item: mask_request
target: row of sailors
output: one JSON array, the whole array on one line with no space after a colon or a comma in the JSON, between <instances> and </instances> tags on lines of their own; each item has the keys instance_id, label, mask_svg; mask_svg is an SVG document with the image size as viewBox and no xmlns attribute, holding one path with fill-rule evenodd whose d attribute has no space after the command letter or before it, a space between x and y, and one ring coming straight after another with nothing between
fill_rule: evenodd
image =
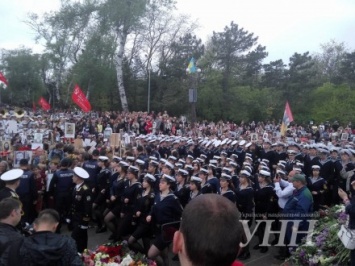
<instances>
[{"instance_id":1,"label":"row of sailors","mask_svg":"<svg viewBox=\"0 0 355 266\"><path fill-rule=\"evenodd\" d=\"M92 205L92 213L98 224L97 232L101 232L109 228L112 232L112 238L117 240L123 237L127 232L131 232L130 244L138 246L136 241L147 233L148 228L147 223L153 222L156 228L165 223L178 220L179 205L185 206L191 200L201 194L210 193L218 193L226 197L237 205L240 212L251 222L255 207L255 213L265 215L278 212L282 205L277 195L278 188L282 190L293 184L288 182L286 173L282 168L282 163L276 172L283 182L273 184L273 178L265 160L261 163L256 175L252 174L248 165L244 165L239 173L236 172L238 166L232 162L229 167L224 167L218 179L216 175L216 165L210 162L206 168L201 168L192 176L186 169L180 168L174 174L174 165L168 161L159 162L153 159L149 161L147 172L140 172L140 168L144 169L142 162L136 160L135 164L130 164L115 156L110 163L108 156L100 156L98 162L99 172L97 176L97 186L91 186L89 172L85 181L85 195L77 195L78 187L74 188L74 198L72 182L76 172L71 170L68 159L62 159L61 168L55 172L50 184L49 194L54 198L56 208L64 218L72 219L80 209L77 205L83 200L89 201ZM166 196L173 197L174 217L165 217L171 215L166 211L155 211L153 206L162 201ZM325 183L316 180L321 178L315 174L309 181L313 187L314 195L323 194L326 190ZM164 241L159 239L154 243L159 250L164 247ZM314 166L314 173L320 167ZM92 214L86 213L85 218ZM162 191L167 194L162 197ZM72 207L68 211L68 205ZM148 252L146 246L144 251ZM318 186L321 182L323 186Z\"/></svg>"}]
</instances>

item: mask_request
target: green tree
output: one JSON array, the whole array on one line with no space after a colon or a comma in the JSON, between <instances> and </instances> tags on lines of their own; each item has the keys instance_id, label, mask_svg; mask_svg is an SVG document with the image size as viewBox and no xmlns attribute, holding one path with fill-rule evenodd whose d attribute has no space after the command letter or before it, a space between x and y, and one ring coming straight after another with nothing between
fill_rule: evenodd
<instances>
[{"instance_id":1,"label":"green tree","mask_svg":"<svg viewBox=\"0 0 355 266\"><path fill-rule=\"evenodd\" d=\"M243 81L243 78L249 78L253 75L255 75L254 71L260 70L261 66L260 63L262 58L266 56L265 47L259 46L255 48L258 38L252 33L250 33L237 25L233 22L231 22L230 27L226 26L223 32L213 32L213 35L211 39L211 47L213 50L215 61L217 64L218 69L222 70L223 76L221 81L221 85L223 94L223 105L228 109L230 106L230 98L232 94L231 89L236 81L237 80Z\"/></svg>"},{"instance_id":2,"label":"green tree","mask_svg":"<svg viewBox=\"0 0 355 266\"><path fill-rule=\"evenodd\" d=\"M44 87L40 75L40 70L41 62L40 55L36 54L32 54L32 50L23 48L23 49L4 51L2 55L2 68L9 82L9 89L2 92L2 101L19 106L31 106L33 101L37 101L38 97L43 93Z\"/></svg>"},{"instance_id":3,"label":"green tree","mask_svg":"<svg viewBox=\"0 0 355 266\"><path fill-rule=\"evenodd\" d=\"M317 88L312 94L312 103L313 101L311 112L312 117L317 121L322 122L327 121L332 121L336 120L343 124L347 123L354 120L355 115L355 111L353 107L355 104L355 91L351 89L348 85L336 85L329 83L325 83L324 85Z\"/></svg>"}]
</instances>

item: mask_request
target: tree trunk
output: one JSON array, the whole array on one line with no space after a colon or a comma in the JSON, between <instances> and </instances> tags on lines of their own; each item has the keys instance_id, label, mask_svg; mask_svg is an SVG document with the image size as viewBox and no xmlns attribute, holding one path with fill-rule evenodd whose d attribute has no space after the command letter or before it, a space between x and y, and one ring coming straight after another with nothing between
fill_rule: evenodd
<instances>
[{"instance_id":1,"label":"tree trunk","mask_svg":"<svg viewBox=\"0 0 355 266\"><path fill-rule=\"evenodd\" d=\"M118 32L119 41L119 45L118 45L115 63L117 79L118 87L118 92L120 97L122 109L122 111L127 112L129 111L128 107L128 103L126 95L125 88L123 82L123 59L126 40L127 36L122 32Z\"/></svg>"}]
</instances>

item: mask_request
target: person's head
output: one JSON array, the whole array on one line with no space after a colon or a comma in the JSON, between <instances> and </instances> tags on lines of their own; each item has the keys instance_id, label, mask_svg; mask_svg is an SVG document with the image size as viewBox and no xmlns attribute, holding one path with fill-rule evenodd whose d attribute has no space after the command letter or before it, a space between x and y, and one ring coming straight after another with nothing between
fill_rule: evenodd
<instances>
[{"instance_id":1,"label":"person's head","mask_svg":"<svg viewBox=\"0 0 355 266\"><path fill-rule=\"evenodd\" d=\"M312 176L317 177L319 176L320 170L320 166L318 165L313 165L312 168Z\"/></svg>"},{"instance_id":2,"label":"person's head","mask_svg":"<svg viewBox=\"0 0 355 266\"><path fill-rule=\"evenodd\" d=\"M4 181L6 186L11 188L16 189L20 184L20 179L24 172L23 170L19 169L12 169L6 172L1 175L1 180Z\"/></svg>"},{"instance_id":3,"label":"person's head","mask_svg":"<svg viewBox=\"0 0 355 266\"><path fill-rule=\"evenodd\" d=\"M201 186L202 180L201 178L196 176L192 176L191 178L189 187L191 191L199 191L201 190Z\"/></svg>"},{"instance_id":4,"label":"person's head","mask_svg":"<svg viewBox=\"0 0 355 266\"><path fill-rule=\"evenodd\" d=\"M288 176L287 177L289 182L292 182L293 177L295 176L296 172L295 170L291 170L288 174Z\"/></svg>"},{"instance_id":5,"label":"person's head","mask_svg":"<svg viewBox=\"0 0 355 266\"><path fill-rule=\"evenodd\" d=\"M225 266L230 266L236 258L241 240L242 234L242 227L239 221L239 213L235 205L223 196L215 194L204 194L192 200L186 207L183 212L180 228L174 235L173 247L173 251L179 255L181 265L202 266L210 266L214 265Z\"/></svg>"},{"instance_id":6,"label":"person's head","mask_svg":"<svg viewBox=\"0 0 355 266\"><path fill-rule=\"evenodd\" d=\"M46 209L42 211L41 211L36 219L35 218L34 225L34 229L36 232L43 231L48 231L55 232L59 223L60 219L60 217L57 211L53 209Z\"/></svg>"},{"instance_id":7,"label":"person's head","mask_svg":"<svg viewBox=\"0 0 355 266\"><path fill-rule=\"evenodd\" d=\"M161 192L165 192L170 191L171 186L176 182L175 178L172 176L165 174L163 174L160 180L159 185L159 189Z\"/></svg>"},{"instance_id":8,"label":"person's head","mask_svg":"<svg viewBox=\"0 0 355 266\"><path fill-rule=\"evenodd\" d=\"M304 175L300 174L295 174L292 179L293 186L297 189L299 189L306 185L306 179Z\"/></svg>"},{"instance_id":9,"label":"person's head","mask_svg":"<svg viewBox=\"0 0 355 266\"><path fill-rule=\"evenodd\" d=\"M89 176L88 172L84 169L80 167L74 167L73 171L74 171L73 179L73 183L77 184L78 185L82 183L87 179L89 178Z\"/></svg>"},{"instance_id":10,"label":"person's head","mask_svg":"<svg viewBox=\"0 0 355 266\"><path fill-rule=\"evenodd\" d=\"M19 161L19 165L21 169L27 169L29 166L28 160L26 159L22 159Z\"/></svg>"},{"instance_id":11,"label":"person's head","mask_svg":"<svg viewBox=\"0 0 355 266\"><path fill-rule=\"evenodd\" d=\"M249 180L250 174L247 170L242 170L240 173L239 177L239 181L241 185L246 185L250 184L250 178Z\"/></svg>"},{"instance_id":12,"label":"person's head","mask_svg":"<svg viewBox=\"0 0 355 266\"><path fill-rule=\"evenodd\" d=\"M129 181L130 179L130 181L138 179L139 169L135 166L131 166L133 165L129 166L128 170L128 174L127 177Z\"/></svg>"},{"instance_id":13,"label":"person's head","mask_svg":"<svg viewBox=\"0 0 355 266\"><path fill-rule=\"evenodd\" d=\"M23 214L22 208L22 204L19 200L12 198L7 198L0 201L0 222L14 226L18 226L17 225L20 221Z\"/></svg>"},{"instance_id":14,"label":"person's head","mask_svg":"<svg viewBox=\"0 0 355 266\"><path fill-rule=\"evenodd\" d=\"M156 178L151 174L146 174L143 179L143 184L142 182L143 189L151 189L154 185L156 181Z\"/></svg>"},{"instance_id":15,"label":"person's head","mask_svg":"<svg viewBox=\"0 0 355 266\"><path fill-rule=\"evenodd\" d=\"M102 168L108 168L110 164L109 158L106 156L99 156L98 162L98 166Z\"/></svg>"},{"instance_id":16,"label":"person's head","mask_svg":"<svg viewBox=\"0 0 355 266\"><path fill-rule=\"evenodd\" d=\"M9 171L9 166L7 162L8 161L1 161L0 164L0 173L3 173L7 171L8 169Z\"/></svg>"}]
</instances>

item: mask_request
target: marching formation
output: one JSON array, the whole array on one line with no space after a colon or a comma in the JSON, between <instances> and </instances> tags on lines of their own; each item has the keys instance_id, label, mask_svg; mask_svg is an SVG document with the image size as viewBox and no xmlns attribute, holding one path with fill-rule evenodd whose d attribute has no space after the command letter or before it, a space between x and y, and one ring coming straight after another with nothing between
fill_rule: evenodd
<instances>
[{"instance_id":1,"label":"marching formation","mask_svg":"<svg viewBox=\"0 0 355 266\"><path fill-rule=\"evenodd\" d=\"M317 219L316 214L322 207L339 203L338 188L348 192L353 191L355 150L351 142L325 141L311 144L282 139L282 141L271 141L267 138L258 137L255 141L249 136L235 136L228 134L206 137L192 137L149 133L145 135L141 134L134 137L135 145L127 146L124 153L120 156L105 146L73 152L76 148L71 144L57 143L55 147L48 151L48 166L44 167L32 164L25 158L20 159L18 169L7 170L7 161L2 161L0 200L11 198L20 199L22 212L20 228L28 228L38 217L38 213L45 208L54 208L58 213L58 225L55 229L58 234L66 223L80 253L87 249L89 226L96 226L96 233L111 231L110 241L127 240L131 249L140 252L157 261L161 265L168 265L167 251L172 239L168 239L163 230L164 225L180 221L184 207L201 194L215 193L224 196L234 204L249 228L259 220L272 220L272 232L280 230L281 221L285 219L299 220L297 229L303 232L307 230L309 219ZM292 225L287 227L285 239L279 239L279 234L275 233L267 242L274 245L282 243L285 247L280 248L279 259L286 259L291 245ZM258 244L252 247L262 253L268 252L268 245L264 245L264 234L266 223L260 223L255 232ZM242 260L250 258L249 246L245 245L239 252L238 258ZM302 234L298 234L296 243L300 242Z\"/></svg>"}]
</instances>

